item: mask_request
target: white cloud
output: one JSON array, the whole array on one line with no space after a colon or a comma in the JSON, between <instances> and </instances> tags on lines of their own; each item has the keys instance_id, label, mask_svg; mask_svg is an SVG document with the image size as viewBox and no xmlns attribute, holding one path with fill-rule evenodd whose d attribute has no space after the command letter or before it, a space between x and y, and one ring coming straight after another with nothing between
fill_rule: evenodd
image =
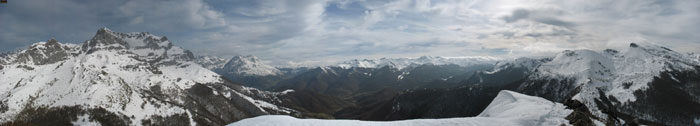
<instances>
[{"instance_id":1,"label":"white cloud","mask_svg":"<svg viewBox=\"0 0 700 126\"><path fill-rule=\"evenodd\" d=\"M0 31L0 44L15 47L27 45L31 42L45 40L52 36L77 42L88 39L98 27L107 26L122 32L146 31L167 36L177 44L199 53L225 56L252 54L278 65L293 65L301 63L321 64L352 58L400 57L428 55L457 56L474 55L515 56L538 55L569 49L587 49L624 48L631 42L650 42L668 46L674 50L700 52L700 21L700 1L628 0L568 0L564 1L554 0L265 0L247 1L243 0L223 1L182 0L166 1L105 1L80 3L73 1L54 3L28 0L14 2L13 8L0 8L0 22L13 24L0 26L4 31ZM22 45L15 41L27 41ZM33 9L38 6L45 9Z\"/></svg>"},{"instance_id":2,"label":"white cloud","mask_svg":"<svg viewBox=\"0 0 700 126\"><path fill-rule=\"evenodd\" d=\"M195 29L204 29L208 28L221 27L226 25L226 21L224 18L222 13L212 10L207 4L200 0L133 0L125 3L117 8L117 15L129 19L133 26L142 27L146 27L150 29L161 30L166 30L161 32L179 30L183 27Z\"/></svg>"}]
</instances>

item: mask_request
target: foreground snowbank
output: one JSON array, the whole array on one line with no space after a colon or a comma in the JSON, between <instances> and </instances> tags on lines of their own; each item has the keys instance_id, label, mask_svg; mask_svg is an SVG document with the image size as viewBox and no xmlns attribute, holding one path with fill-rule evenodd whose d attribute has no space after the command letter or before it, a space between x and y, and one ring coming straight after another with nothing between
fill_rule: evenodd
<instances>
[{"instance_id":1,"label":"foreground snowbank","mask_svg":"<svg viewBox=\"0 0 700 126\"><path fill-rule=\"evenodd\" d=\"M370 121L348 120L332 120L310 119L298 119L290 116L282 115L269 115L246 119L228 125L231 126L297 126L295 125L304 126L375 126L384 125L411 126L462 126L467 125L490 126L506 126L521 125L525 126L538 125L555 125L568 124L564 118L573 111L567 110L564 105L546 100L539 97L529 96L510 91L505 90L500 92L496 98L490 104L481 114L475 117L435 119L420 119L397 121Z\"/></svg>"}]
</instances>

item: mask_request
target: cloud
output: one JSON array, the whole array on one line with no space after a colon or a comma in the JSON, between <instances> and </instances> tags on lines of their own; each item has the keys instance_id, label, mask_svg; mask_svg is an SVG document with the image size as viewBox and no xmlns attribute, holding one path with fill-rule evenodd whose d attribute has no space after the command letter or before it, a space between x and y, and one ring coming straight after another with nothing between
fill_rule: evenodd
<instances>
[{"instance_id":1,"label":"cloud","mask_svg":"<svg viewBox=\"0 0 700 126\"><path fill-rule=\"evenodd\" d=\"M552 13L553 10L546 10L534 11L523 9L517 9L512 12L512 15L502 17L503 20L507 23L512 23L521 20L530 20L536 22L550 25L563 27L570 28L576 25L573 23L561 20L554 17L552 16L561 15L557 13ZM553 12L557 12L559 11L555 11Z\"/></svg>"},{"instance_id":2,"label":"cloud","mask_svg":"<svg viewBox=\"0 0 700 126\"><path fill-rule=\"evenodd\" d=\"M478 56L483 55L509 57L537 55L546 55L566 49L587 49L624 48L631 42L649 42L667 46L675 50L690 52L700 52L700 5L700 1L634 0L569 0L565 1L551 0L392 0L231 0L224 1L206 0L171 0L89 1L69 0L60 2L48 0L23 0L0 6L0 22L8 25L0 25L0 50L10 50L25 47L33 42L46 40L51 37L64 41L79 43L90 38L97 28L106 26L116 31L127 32L147 31L159 35L165 35L176 44L192 50L197 54L227 56L252 54L275 65L324 64L355 58L404 57L415 57L424 55L443 56Z\"/></svg>"},{"instance_id":3,"label":"cloud","mask_svg":"<svg viewBox=\"0 0 700 126\"><path fill-rule=\"evenodd\" d=\"M19 48L23 48L34 42L47 40L53 36L61 42L80 43L91 38L99 27L108 27L114 30L126 32L149 31L171 36L177 36L187 34L182 31L194 31L198 30L224 26L226 21L219 12L212 10L207 4L200 0L161 0L147 1L143 0L125 1L91 1L69 0L62 1L44 0L22 0L5 4L0 7L0 14L2 25L0 25L0 37L1 50L11 50Z\"/></svg>"},{"instance_id":4,"label":"cloud","mask_svg":"<svg viewBox=\"0 0 700 126\"><path fill-rule=\"evenodd\" d=\"M207 4L200 0L157 0L153 1L149 0L135 0L131 1L128 1L120 6L116 7L115 15L114 16L118 18L123 18L130 22L125 26L140 27L145 27L148 29L153 29L162 30L159 32L166 32L187 29L202 29L225 26L226 22L222 13L211 9Z\"/></svg>"},{"instance_id":5,"label":"cloud","mask_svg":"<svg viewBox=\"0 0 700 126\"><path fill-rule=\"evenodd\" d=\"M207 54L227 56L243 54L250 54L257 55L262 58L271 57L267 55L270 51L278 49L284 44L282 40L289 39L296 36L303 36L307 34L311 31L322 29L323 18L327 1L319 0L263 0L257 1L236 0L232 1L210 1L214 10L220 10L226 16L227 26L223 27L219 29L194 33L193 37L183 40L189 42L184 45L190 46L193 51L202 54Z\"/></svg>"},{"instance_id":6,"label":"cloud","mask_svg":"<svg viewBox=\"0 0 700 126\"><path fill-rule=\"evenodd\" d=\"M515 22L522 19L526 19L529 18L530 12L527 10L521 9L517 9L513 11L512 15L503 17L503 20L509 23Z\"/></svg>"}]
</instances>

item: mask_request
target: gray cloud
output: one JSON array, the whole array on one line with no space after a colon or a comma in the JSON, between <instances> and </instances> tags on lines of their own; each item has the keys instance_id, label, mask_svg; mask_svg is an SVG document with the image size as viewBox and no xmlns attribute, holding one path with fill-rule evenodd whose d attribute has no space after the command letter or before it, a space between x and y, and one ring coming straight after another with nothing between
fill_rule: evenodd
<instances>
[{"instance_id":1,"label":"gray cloud","mask_svg":"<svg viewBox=\"0 0 700 126\"><path fill-rule=\"evenodd\" d=\"M526 19L529 18L530 12L528 10L522 9L515 9L510 16L504 16L502 19L508 23L516 22L517 21L522 19Z\"/></svg>"},{"instance_id":2,"label":"gray cloud","mask_svg":"<svg viewBox=\"0 0 700 126\"><path fill-rule=\"evenodd\" d=\"M47 40L52 37L64 42L79 43L90 38L99 27L108 27L119 32L135 32L144 31L166 36L176 44L202 55L228 56L253 54L275 65L287 65L303 63L322 64L351 58L412 57L426 55L447 56L484 55L508 57L547 54L567 49L590 49L623 48L630 42L653 42L681 51L700 52L700 1L638 0L593 1L587 0L554 0L532 1L516 0L460 1L446 0L286 0L229 0L225 1L207 0L155 0L93 1L71 0L62 1L48 0L17 0L0 6L0 50L7 51L25 47L34 42Z\"/></svg>"},{"instance_id":3,"label":"gray cloud","mask_svg":"<svg viewBox=\"0 0 700 126\"><path fill-rule=\"evenodd\" d=\"M53 37L63 42L80 43L90 38L99 27L108 27L117 31L129 32L148 31L163 35L174 36L173 38L190 37L180 35L186 35L183 31L193 31L222 26L226 23L219 13L210 9L207 4L199 0L167 0L145 1L91 1L69 0L64 1L44 0L24 0L20 1L13 1L0 7L0 15L2 22L7 24L0 25L0 37L0 44L2 44L2 50L10 50L25 47L34 42L43 41Z\"/></svg>"},{"instance_id":4,"label":"gray cloud","mask_svg":"<svg viewBox=\"0 0 700 126\"><path fill-rule=\"evenodd\" d=\"M553 14L552 10L544 10L534 11L523 9L516 9L514 10L513 10L511 15L502 17L503 20L508 23L512 23L521 20L529 20L540 23L569 28L570 28L576 25L574 23L561 20L554 17L553 16L559 15L560 12L556 10L555 9Z\"/></svg>"}]
</instances>

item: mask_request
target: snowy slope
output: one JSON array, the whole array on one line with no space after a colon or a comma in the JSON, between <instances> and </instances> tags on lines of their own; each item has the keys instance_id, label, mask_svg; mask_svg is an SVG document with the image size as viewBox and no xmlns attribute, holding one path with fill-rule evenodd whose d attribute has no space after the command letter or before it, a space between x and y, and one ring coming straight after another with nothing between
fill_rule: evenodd
<instances>
[{"instance_id":1,"label":"snowy slope","mask_svg":"<svg viewBox=\"0 0 700 126\"><path fill-rule=\"evenodd\" d=\"M573 111L564 108L566 107L559 103L552 102L542 98L520 94L512 91L502 90L498 95L486 109L479 115L475 117L459 118L433 119L420 119L397 121L389 121L385 122L350 120L331 120L309 119L299 119L288 116L276 115L261 116L242 120L228 125L231 126L277 126L281 125L296 126L461 126L468 125L491 126L516 126L520 125L527 126L552 125L568 125L568 121L563 119Z\"/></svg>"},{"instance_id":2,"label":"snowy slope","mask_svg":"<svg viewBox=\"0 0 700 126\"><path fill-rule=\"evenodd\" d=\"M160 120L174 119L188 122L194 124L196 119L202 119L226 122L235 121L230 119L242 118L269 113L290 113L292 110L276 106L261 100L260 96L274 95L273 93L258 91L252 92L244 87L228 84L217 74L195 63L192 53L172 44L167 38L153 35L144 32L136 33L123 33L113 32L103 27L97 33L93 39L87 41L80 46L68 44L62 44L53 39L46 42L41 42L34 44L25 50L3 56L0 71L0 124L7 121L28 122L40 117L42 113L35 113L43 109L62 111L67 107L78 107L78 111L86 110L87 114L80 117L95 115L94 110L107 110L101 114L129 117L130 118L111 118L132 125L140 125L145 120L154 119L148 122L154 123ZM227 119L215 120L215 116L205 117L206 113L198 113L210 109L217 109L222 112L243 112L247 114L216 115ZM209 102L221 102L214 106L206 105ZM213 95L201 100L201 95ZM212 101L207 99L221 98L221 101ZM203 93L199 90L211 90ZM234 102L225 102L226 98Z\"/></svg>"},{"instance_id":3,"label":"snowy slope","mask_svg":"<svg viewBox=\"0 0 700 126\"><path fill-rule=\"evenodd\" d=\"M654 45L642 46L632 43L630 47L624 52L619 53L610 50L600 53L586 50L582 50L565 52L555 58L554 61L548 63L539 68L543 73L553 76L573 76L578 79L577 84L589 84L585 87L592 88L602 87L609 91L605 94L610 94L622 102L635 101L633 94L634 91L646 89L649 82L662 71L683 70L694 70L693 66L700 65L697 61L692 60L691 56L675 52L663 47ZM587 96L577 96L576 99L581 99ZM629 86L622 86L626 83L633 83ZM566 54L572 54L577 56L569 56Z\"/></svg>"},{"instance_id":4,"label":"snowy slope","mask_svg":"<svg viewBox=\"0 0 700 126\"><path fill-rule=\"evenodd\" d=\"M633 94L634 91L646 89L648 84L663 71L672 71L677 70L681 71L688 70L694 70L694 67L700 65L700 62L694 60L693 56L676 52L664 47L653 45L648 45L642 46L632 43L626 51L622 52L611 50L606 50L600 53L588 50L565 51L556 56L552 61L541 65L538 69L539 73L531 77L535 78L544 77L576 78L576 86L587 85L583 87L595 91L596 88L605 88L606 94L610 94L623 102L635 101L636 100ZM593 92L584 92L578 94L588 94L594 96L598 95ZM575 99L581 100L589 96L575 96Z\"/></svg>"},{"instance_id":5,"label":"snowy slope","mask_svg":"<svg viewBox=\"0 0 700 126\"><path fill-rule=\"evenodd\" d=\"M691 58L694 58L692 59L696 62L700 62L700 54L696 53L691 53L689 54Z\"/></svg>"},{"instance_id":6,"label":"snowy slope","mask_svg":"<svg viewBox=\"0 0 700 126\"><path fill-rule=\"evenodd\" d=\"M568 98L579 101L586 105L591 113L598 118L606 119L609 116L602 111L608 107L599 108L601 99L613 99L612 105L617 106L625 106L638 100L639 95L647 95L643 92L658 92L656 91L647 91L654 80L661 78L662 73L668 72L675 73L670 77L679 83L684 83L688 80L678 80L673 77L680 73L689 72L695 74L700 63L694 55L685 54L676 52L667 48L655 45L642 45L631 43L629 47L623 51L618 51L610 49L599 52L588 50L583 50L565 51L559 54L550 61L543 64L537 68L535 73L529 76L527 80L520 88L520 90L545 97L555 101L564 101ZM641 115L644 113L626 112ZM684 94L677 91L675 94ZM647 118L647 116L639 116L642 118Z\"/></svg>"},{"instance_id":7,"label":"snowy slope","mask_svg":"<svg viewBox=\"0 0 700 126\"><path fill-rule=\"evenodd\" d=\"M477 56L471 57L439 57L424 56L416 58L391 58L369 59L364 59L360 60L356 59L348 61L343 62L336 65L337 66L344 68L360 67L363 68L378 68L386 66L391 66L396 68L401 69L414 65L431 64L437 65L454 64L462 66L469 66L477 64L492 64L497 62L501 60L500 58L492 57L481 57Z\"/></svg>"}]
</instances>

